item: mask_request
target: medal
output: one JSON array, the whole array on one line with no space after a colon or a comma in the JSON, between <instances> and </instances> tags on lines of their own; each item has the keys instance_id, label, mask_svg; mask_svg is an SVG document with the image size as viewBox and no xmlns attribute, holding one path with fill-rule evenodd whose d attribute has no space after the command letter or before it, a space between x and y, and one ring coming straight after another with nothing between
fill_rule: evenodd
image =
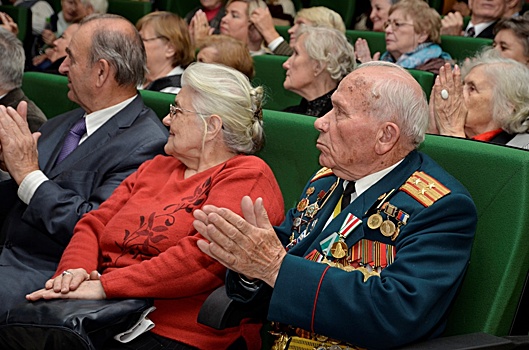
<instances>
[{"instance_id":1,"label":"medal","mask_svg":"<svg viewBox=\"0 0 529 350\"><path fill-rule=\"evenodd\" d=\"M303 212L307 207L309 203L309 200L307 198L303 198L298 204L296 208L299 212Z\"/></svg>"},{"instance_id":2,"label":"medal","mask_svg":"<svg viewBox=\"0 0 529 350\"><path fill-rule=\"evenodd\" d=\"M319 210L319 207L317 202L314 203L309 205L306 209L306 216L310 218L312 218L316 215Z\"/></svg>"},{"instance_id":3,"label":"medal","mask_svg":"<svg viewBox=\"0 0 529 350\"><path fill-rule=\"evenodd\" d=\"M374 213L376 214L372 214L368 219L367 226L371 229L376 229L380 227L382 223L383 219L381 215L378 213Z\"/></svg>"},{"instance_id":4,"label":"medal","mask_svg":"<svg viewBox=\"0 0 529 350\"><path fill-rule=\"evenodd\" d=\"M396 228L395 224L391 221L390 220L387 220L383 221L380 227L380 231L385 237L389 237L393 235L395 232Z\"/></svg>"},{"instance_id":5,"label":"medal","mask_svg":"<svg viewBox=\"0 0 529 350\"><path fill-rule=\"evenodd\" d=\"M339 259L340 259L346 256L347 254L348 249L347 244L343 241L340 241L333 243L331 249L331 254L334 258Z\"/></svg>"},{"instance_id":6,"label":"medal","mask_svg":"<svg viewBox=\"0 0 529 350\"><path fill-rule=\"evenodd\" d=\"M311 187L306 190L306 195L309 196L313 194L315 190L315 188L313 187Z\"/></svg>"}]
</instances>

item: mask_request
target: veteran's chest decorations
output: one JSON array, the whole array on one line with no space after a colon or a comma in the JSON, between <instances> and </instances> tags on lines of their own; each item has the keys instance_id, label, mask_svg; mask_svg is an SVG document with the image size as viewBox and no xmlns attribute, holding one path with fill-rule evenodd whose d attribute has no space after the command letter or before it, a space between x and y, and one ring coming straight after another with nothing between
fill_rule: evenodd
<instances>
[{"instance_id":1,"label":"veteran's chest decorations","mask_svg":"<svg viewBox=\"0 0 529 350\"><path fill-rule=\"evenodd\" d=\"M294 218L289 243L286 247L287 251L293 247L309 235L311 231L316 225L318 221L316 217L317 213L323 208L334 191L338 186L341 180L337 179L328 190L321 190L317 191L315 186L310 186L305 193L305 197L300 200L297 205L298 216ZM328 170L323 169L322 171L318 172L312 180L312 182L324 176L327 176L333 173Z\"/></svg>"}]
</instances>

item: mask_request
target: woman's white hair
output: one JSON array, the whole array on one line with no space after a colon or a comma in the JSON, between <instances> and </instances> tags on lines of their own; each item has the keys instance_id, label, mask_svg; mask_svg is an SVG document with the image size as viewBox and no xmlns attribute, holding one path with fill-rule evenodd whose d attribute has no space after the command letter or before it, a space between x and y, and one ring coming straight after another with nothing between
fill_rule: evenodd
<instances>
[{"instance_id":1,"label":"woman's white hair","mask_svg":"<svg viewBox=\"0 0 529 350\"><path fill-rule=\"evenodd\" d=\"M526 66L512 59L502 58L497 50L492 49L488 49L479 54L474 58L465 62L461 69L461 75L463 80L475 67L483 67L482 71L486 77L493 85L493 97L491 100L492 118L499 124L502 129L511 134L523 133L528 131L529 125L529 68Z\"/></svg>"},{"instance_id":2,"label":"woman's white hair","mask_svg":"<svg viewBox=\"0 0 529 350\"><path fill-rule=\"evenodd\" d=\"M302 25L297 33L298 39L303 37L303 45L309 57L323 65L329 73L332 79L339 82L356 67L356 61L353 46L347 40L346 36L338 30L330 28Z\"/></svg>"},{"instance_id":3,"label":"woman's white hair","mask_svg":"<svg viewBox=\"0 0 529 350\"><path fill-rule=\"evenodd\" d=\"M235 69L219 64L196 62L186 68L182 76L182 86L188 86L192 91L192 107L199 115L219 115L223 124L223 136L227 147L235 153L252 154L256 152L262 147L264 136L262 124L262 113L263 87L253 88L245 75Z\"/></svg>"}]
</instances>

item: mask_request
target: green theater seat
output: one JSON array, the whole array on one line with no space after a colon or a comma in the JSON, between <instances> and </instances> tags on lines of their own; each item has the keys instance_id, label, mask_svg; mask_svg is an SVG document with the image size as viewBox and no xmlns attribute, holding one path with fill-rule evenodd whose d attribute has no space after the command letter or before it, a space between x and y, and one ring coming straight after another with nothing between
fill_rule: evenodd
<instances>
[{"instance_id":1,"label":"green theater seat","mask_svg":"<svg viewBox=\"0 0 529 350\"><path fill-rule=\"evenodd\" d=\"M267 109L278 110L282 110L287 107L299 104L301 100L300 96L284 89L283 85L286 75L286 71L282 68L282 64L289 58L285 56L271 55L263 55L253 57L255 70L255 76L252 82L254 86L260 85L264 86L266 94L266 98L264 107Z\"/></svg>"},{"instance_id":2,"label":"green theater seat","mask_svg":"<svg viewBox=\"0 0 529 350\"><path fill-rule=\"evenodd\" d=\"M19 31L17 37L24 43L24 47L28 47L27 45L32 44L28 40L30 41L32 37L32 30L31 11L27 8L20 6L4 5L0 5L0 12L3 12L7 14L17 23Z\"/></svg>"},{"instance_id":3,"label":"green theater seat","mask_svg":"<svg viewBox=\"0 0 529 350\"><path fill-rule=\"evenodd\" d=\"M48 119L50 119L58 115L79 107L77 104L68 99L67 94L69 90L68 85L68 80L66 76L36 72L27 72L24 73L22 89L29 99L31 99L44 113Z\"/></svg>"},{"instance_id":4,"label":"green theater seat","mask_svg":"<svg viewBox=\"0 0 529 350\"><path fill-rule=\"evenodd\" d=\"M201 5L200 4L200 0L155 0L155 5L156 9L163 11L167 11L175 13L179 15L180 17L185 18L188 12Z\"/></svg>"},{"instance_id":5,"label":"green theater seat","mask_svg":"<svg viewBox=\"0 0 529 350\"><path fill-rule=\"evenodd\" d=\"M141 18L152 11L152 6L151 2L147 1L120 0L119 0L108 0L108 13L120 15L124 17L134 24Z\"/></svg>"}]
</instances>

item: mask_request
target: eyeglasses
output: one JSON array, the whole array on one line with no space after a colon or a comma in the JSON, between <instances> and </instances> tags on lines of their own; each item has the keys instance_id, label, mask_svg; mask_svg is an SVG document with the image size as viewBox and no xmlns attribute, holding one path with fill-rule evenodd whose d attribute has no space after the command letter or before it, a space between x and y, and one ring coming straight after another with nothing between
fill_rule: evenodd
<instances>
[{"instance_id":1,"label":"eyeglasses","mask_svg":"<svg viewBox=\"0 0 529 350\"><path fill-rule=\"evenodd\" d=\"M166 37L162 36L156 36L152 38L143 38L142 36L141 40L144 42L146 42L153 41L159 39L166 39Z\"/></svg>"},{"instance_id":2,"label":"eyeglasses","mask_svg":"<svg viewBox=\"0 0 529 350\"><path fill-rule=\"evenodd\" d=\"M384 29L391 25L393 29L393 30L397 31L402 27L406 25L412 25L413 27L413 23L401 22L394 20L387 20L384 24Z\"/></svg>"},{"instance_id":3,"label":"eyeglasses","mask_svg":"<svg viewBox=\"0 0 529 350\"><path fill-rule=\"evenodd\" d=\"M211 114L203 113L202 113L186 109L179 106L176 106L172 104L170 104L169 114L171 119L175 119L178 113L179 114L183 114L184 112L191 113L203 116L208 116Z\"/></svg>"}]
</instances>

